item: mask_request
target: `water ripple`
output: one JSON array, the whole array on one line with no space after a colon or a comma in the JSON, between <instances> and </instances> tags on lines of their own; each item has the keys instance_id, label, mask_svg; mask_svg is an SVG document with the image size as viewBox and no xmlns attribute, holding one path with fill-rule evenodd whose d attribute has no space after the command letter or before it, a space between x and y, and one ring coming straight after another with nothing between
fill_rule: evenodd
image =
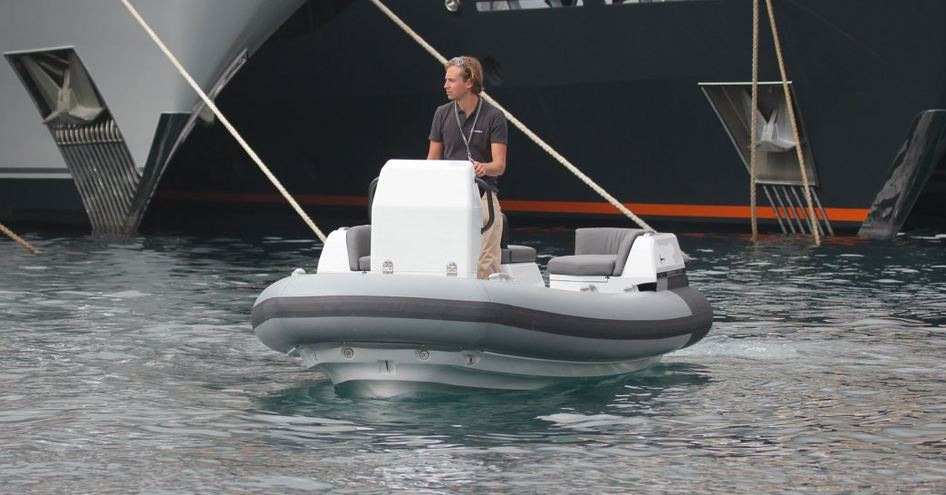
<instances>
[{"instance_id":1,"label":"water ripple","mask_svg":"<svg viewBox=\"0 0 946 495\"><path fill-rule=\"evenodd\" d=\"M681 236L691 282L708 296L717 314L712 332L702 343L667 356L662 363L640 373L592 383L565 383L537 392L488 392L387 401L340 397L322 375L300 369L297 360L269 351L257 341L249 326L250 305L260 290L297 267L313 270L321 248L305 239L141 237L123 241L77 237L27 236L43 252L39 258L16 252L0 257L0 342L0 479L10 492L339 493L461 493L476 492L621 493L896 492L941 493L946 491L946 407L941 400L946 390L946 258L943 234L906 236L884 243L837 238L816 249L801 241L772 237L754 245L742 236ZM515 231L539 250L541 262L571 249L570 233Z\"/></svg>"}]
</instances>

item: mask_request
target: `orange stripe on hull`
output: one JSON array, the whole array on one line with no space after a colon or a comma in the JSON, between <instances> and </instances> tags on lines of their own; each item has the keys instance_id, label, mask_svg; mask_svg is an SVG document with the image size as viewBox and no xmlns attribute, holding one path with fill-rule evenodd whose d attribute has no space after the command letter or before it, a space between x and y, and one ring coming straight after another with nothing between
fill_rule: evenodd
<instances>
[{"instance_id":1,"label":"orange stripe on hull","mask_svg":"<svg viewBox=\"0 0 946 495\"><path fill-rule=\"evenodd\" d=\"M750 219L750 206L740 206L643 203L624 203L626 207L638 215L652 217L704 218L731 219ZM503 199L501 203L503 210L511 212L587 214L622 215L613 206L605 202L528 201ZM213 192L205 193L178 191L159 192L158 197L163 199L249 203L282 203L286 200L277 194L241 193ZM367 206L368 198L363 196L323 195L299 195L294 197L300 204L322 206ZM868 209L850 208L825 208L825 212L831 221L840 222L863 222L868 214ZM758 218L774 220L775 215L771 208L766 206L757 208ZM795 215L804 216L802 209L795 209ZM816 211L817 216L821 217L820 212Z\"/></svg>"},{"instance_id":2,"label":"orange stripe on hull","mask_svg":"<svg viewBox=\"0 0 946 495\"><path fill-rule=\"evenodd\" d=\"M706 218L749 219L751 214L749 206L732 206L677 204L629 203L623 205L639 216ZM501 206L505 211L557 213L620 214L612 204L601 202L520 201L515 200L501 200ZM856 222L863 222L868 214L868 209L846 208L825 208L825 212L831 221ZM757 207L757 216L761 219L776 219L775 215L771 207ZM802 209L796 209L795 214L804 216ZM816 210L816 215L821 218L820 212Z\"/></svg>"}]
</instances>

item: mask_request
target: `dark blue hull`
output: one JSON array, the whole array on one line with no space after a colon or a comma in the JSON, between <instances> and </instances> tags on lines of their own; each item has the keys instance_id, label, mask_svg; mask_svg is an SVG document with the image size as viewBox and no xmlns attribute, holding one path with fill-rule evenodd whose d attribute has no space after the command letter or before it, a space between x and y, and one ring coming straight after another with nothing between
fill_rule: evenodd
<instances>
[{"instance_id":1,"label":"dark blue hull","mask_svg":"<svg viewBox=\"0 0 946 495\"><path fill-rule=\"evenodd\" d=\"M442 1L391 0L387 4L444 55L473 54L486 62L489 93L597 182L652 223L689 222L704 230L747 223L750 181L744 163L699 84L750 80L752 4L747 0L703 0L617 5L588 0L580 7L482 13L468 0L457 15L446 11ZM312 2L287 23L256 55L217 99L221 108L308 211L331 224L364 219L368 183L387 159L425 157L432 112L442 102L442 68L368 1ZM838 229L856 230L867 216L918 113L946 107L945 2L937 0L892 1L784 0L775 2L787 69L814 164L815 191ZM144 225L151 228L175 227L210 210L215 218L255 213L279 222L294 222L291 210L220 125L196 129L168 168ZM509 169L499 183L505 211L517 221L623 222L617 212L515 129L510 136ZM940 163L917 203L921 209L941 207L944 163ZM779 80L773 44L764 23L761 50L761 80ZM761 216L775 229L771 208L760 194Z\"/></svg>"}]
</instances>

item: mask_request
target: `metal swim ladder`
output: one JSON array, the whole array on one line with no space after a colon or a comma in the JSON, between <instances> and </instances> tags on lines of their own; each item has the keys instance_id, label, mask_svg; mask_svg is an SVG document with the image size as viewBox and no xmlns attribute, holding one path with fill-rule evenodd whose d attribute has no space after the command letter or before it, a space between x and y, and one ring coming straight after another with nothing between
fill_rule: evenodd
<instances>
[{"instance_id":1,"label":"metal swim ladder","mask_svg":"<svg viewBox=\"0 0 946 495\"><path fill-rule=\"evenodd\" d=\"M756 182L767 198L783 234L791 233L812 234L810 225L814 225L821 234L835 235L833 229L814 187L809 188L816 207L816 219L809 224L808 219L808 211L803 199L803 185L795 185L767 184Z\"/></svg>"},{"instance_id":2,"label":"metal swim ladder","mask_svg":"<svg viewBox=\"0 0 946 495\"><path fill-rule=\"evenodd\" d=\"M134 217L132 209L141 174L135 167L127 146L114 120L109 115L90 124L59 124L50 126L50 130L69 168L95 232L122 233L134 230L135 225L128 225L129 217Z\"/></svg>"}]
</instances>

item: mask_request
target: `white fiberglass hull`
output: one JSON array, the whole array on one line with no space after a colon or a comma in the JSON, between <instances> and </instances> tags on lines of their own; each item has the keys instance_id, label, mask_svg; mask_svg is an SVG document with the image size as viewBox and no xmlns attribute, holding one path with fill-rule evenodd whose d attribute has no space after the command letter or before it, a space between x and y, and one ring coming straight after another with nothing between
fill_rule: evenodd
<instances>
[{"instance_id":1,"label":"white fiberglass hull","mask_svg":"<svg viewBox=\"0 0 946 495\"><path fill-rule=\"evenodd\" d=\"M660 360L660 356L600 362L587 362L532 358L479 350L440 350L421 348L392 348L384 346L370 347L329 344L300 346L297 350L305 367L325 373L334 385L360 396L375 397L393 397L422 392L443 392L457 387L505 390L532 390L542 388L564 380L597 378L634 372L651 366Z\"/></svg>"}]
</instances>

